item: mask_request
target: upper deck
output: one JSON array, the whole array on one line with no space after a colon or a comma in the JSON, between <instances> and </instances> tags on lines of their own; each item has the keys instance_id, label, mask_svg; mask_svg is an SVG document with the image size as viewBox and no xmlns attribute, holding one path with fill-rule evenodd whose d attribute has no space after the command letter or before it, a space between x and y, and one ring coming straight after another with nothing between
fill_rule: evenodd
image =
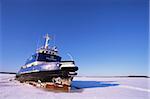
<instances>
[{"instance_id":1,"label":"upper deck","mask_svg":"<svg viewBox=\"0 0 150 99\"><path fill-rule=\"evenodd\" d=\"M26 65L33 62L37 61L46 62L60 62L61 61L61 57L56 55L44 53L37 53L33 55L28 59L27 60L25 64Z\"/></svg>"},{"instance_id":2,"label":"upper deck","mask_svg":"<svg viewBox=\"0 0 150 99\"><path fill-rule=\"evenodd\" d=\"M25 64L26 65L33 62L37 61L48 62L60 62L61 61L61 57L58 55L58 51L56 47L56 46L49 47L49 43L50 37L48 35L48 33L45 37L45 41L44 46L43 46L35 51L37 52L29 58L27 60Z\"/></svg>"}]
</instances>

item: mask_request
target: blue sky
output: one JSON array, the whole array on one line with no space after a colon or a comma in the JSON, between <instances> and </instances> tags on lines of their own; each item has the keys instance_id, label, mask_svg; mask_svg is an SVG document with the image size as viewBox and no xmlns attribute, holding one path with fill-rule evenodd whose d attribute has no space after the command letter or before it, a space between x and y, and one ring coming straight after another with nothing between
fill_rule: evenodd
<instances>
[{"instance_id":1,"label":"blue sky","mask_svg":"<svg viewBox=\"0 0 150 99\"><path fill-rule=\"evenodd\" d=\"M0 0L1 5L1 41L0 45L1 49L0 53L1 59L0 66L2 71L18 71L21 65L23 65L28 57L35 52L36 48L41 46L43 43L43 36L47 33L55 37L55 43L59 50L60 55L65 59L69 59L66 54L68 53L72 54L76 63L79 67L79 75L148 75L148 17L148 0ZM54 41L51 41L51 45L54 45Z\"/></svg>"}]
</instances>

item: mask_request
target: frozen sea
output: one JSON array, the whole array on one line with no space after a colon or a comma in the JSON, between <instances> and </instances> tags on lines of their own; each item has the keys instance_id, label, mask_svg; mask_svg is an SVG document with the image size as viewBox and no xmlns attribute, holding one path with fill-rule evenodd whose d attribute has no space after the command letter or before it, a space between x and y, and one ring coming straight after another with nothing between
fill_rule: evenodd
<instances>
[{"instance_id":1,"label":"frozen sea","mask_svg":"<svg viewBox=\"0 0 150 99\"><path fill-rule=\"evenodd\" d=\"M27 84L21 83L17 82L19 81L14 80L15 76L14 74L0 74L0 99L150 99L150 78L117 78L113 77L111 78L107 78L101 77L103 78L97 77L75 77L73 82L72 85L73 86L70 92L61 92L49 91L43 90Z\"/></svg>"}]
</instances>

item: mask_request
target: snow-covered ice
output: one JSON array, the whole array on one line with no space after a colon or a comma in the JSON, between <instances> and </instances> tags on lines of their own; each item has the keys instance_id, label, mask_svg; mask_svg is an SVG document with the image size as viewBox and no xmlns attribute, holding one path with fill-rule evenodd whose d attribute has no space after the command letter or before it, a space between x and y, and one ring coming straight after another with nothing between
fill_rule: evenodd
<instances>
[{"instance_id":1,"label":"snow-covered ice","mask_svg":"<svg viewBox=\"0 0 150 99\"><path fill-rule=\"evenodd\" d=\"M0 74L0 99L150 99L149 95L150 93L150 89L148 85L150 85L150 78L105 78L83 77L75 77L74 80L72 84L73 88L72 88L71 92L62 92L48 91L37 88L23 83L19 83L18 81L14 80L15 75L11 74Z\"/></svg>"}]
</instances>

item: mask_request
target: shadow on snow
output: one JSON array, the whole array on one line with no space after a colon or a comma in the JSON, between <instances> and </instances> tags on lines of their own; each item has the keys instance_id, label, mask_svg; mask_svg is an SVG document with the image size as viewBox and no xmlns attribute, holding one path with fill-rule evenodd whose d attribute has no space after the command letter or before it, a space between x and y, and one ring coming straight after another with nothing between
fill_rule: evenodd
<instances>
[{"instance_id":1,"label":"shadow on snow","mask_svg":"<svg viewBox=\"0 0 150 99\"><path fill-rule=\"evenodd\" d=\"M98 88L105 87L111 87L120 85L118 84L113 83L116 81L73 81L72 84L72 89L80 89L91 88L95 88L100 87Z\"/></svg>"}]
</instances>

